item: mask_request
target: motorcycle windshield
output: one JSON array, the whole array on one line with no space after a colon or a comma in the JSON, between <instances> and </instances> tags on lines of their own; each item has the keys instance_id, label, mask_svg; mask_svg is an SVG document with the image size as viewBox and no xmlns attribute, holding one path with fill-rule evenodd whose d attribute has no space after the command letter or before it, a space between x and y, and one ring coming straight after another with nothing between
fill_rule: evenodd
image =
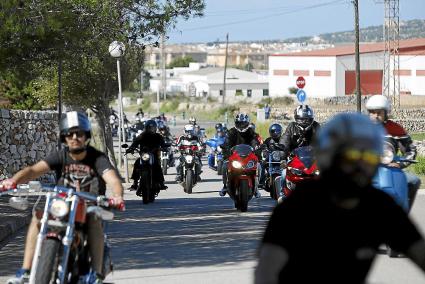
<instances>
[{"instance_id":1,"label":"motorcycle windshield","mask_svg":"<svg viewBox=\"0 0 425 284\"><path fill-rule=\"evenodd\" d=\"M241 145L234 146L232 149L232 151L237 152L240 157L244 157L248 156L252 151L253 153L253 148L251 146L244 144L239 144Z\"/></svg>"},{"instance_id":2,"label":"motorcycle windshield","mask_svg":"<svg viewBox=\"0 0 425 284\"><path fill-rule=\"evenodd\" d=\"M296 149L293 151L293 155L298 157L301 162L306 166L304 167L310 168L313 164L315 160L314 157L313 152L313 148L310 146L306 146L304 147L300 147Z\"/></svg>"}]
</instances>

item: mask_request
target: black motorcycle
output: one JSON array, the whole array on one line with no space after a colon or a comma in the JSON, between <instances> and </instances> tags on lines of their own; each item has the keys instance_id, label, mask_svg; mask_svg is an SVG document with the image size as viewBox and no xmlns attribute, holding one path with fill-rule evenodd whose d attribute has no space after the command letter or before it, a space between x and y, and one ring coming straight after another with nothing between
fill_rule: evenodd
<instances>
[{"instance_id":1,"label":"black motorcycle","mask_svg":"<svg viewBox=\"0 0 425 284\"><path fill-rule=\"evenodd\" d=\"M136 166L140 169L140 178L138 182L138 187L136 193L137 196L141 196L144 204L146 204L154 202L156 197L160 191L160 184L154 180L153 170L153 166L157 157L153 152L146 148L138 149L140 148L135 148L131 149L139 153L139 159L136 161L140 164ZM128 148L128 144L123 144L121 148Z\"/></svg>"},{"instance_id":2,"label":"black motorcycle","mask_svg":"<svg viewBox=\"0 0 425 284\"><path fill-rule=\"evenodd\" d=\"M283 158L283 146L278 144L271 144L269 148L264 148L262 152L262 165L264 168L264 174L265 176L261 178L264 180L265 190L270 193L271 198L277 201L280 195L280 188L276 186L276 181L282 174L282 170L281 166Z\"/></svg>"}]
</instances>

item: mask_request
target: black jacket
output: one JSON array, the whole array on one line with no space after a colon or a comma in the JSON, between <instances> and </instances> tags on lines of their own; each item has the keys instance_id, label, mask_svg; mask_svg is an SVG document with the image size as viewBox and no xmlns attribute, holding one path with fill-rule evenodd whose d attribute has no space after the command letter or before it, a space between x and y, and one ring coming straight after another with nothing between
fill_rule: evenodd
<instances>
[{"instance_id":1,"label":"black jacket","mask_svg":"<svg viewBox=\"0 0 425 284\"><path fill-rule=\"evenodd\" d=\"M244 132L239 132L236 128L232 127L228 132L226 136L225 142L222 147L223 149L223 153L224 159L228 159L228 158L231 154L231 148L237 145L241 144L245 144L249 145L255 149L259 142L257 138L258 134L251 128L249 128Z\"/></svg>"},{"instance_id":2,"label":"black jacket","mask_svg":"<svg viewBox=\"0 0 425 284\"><path fill-rule=\"evenodd\" d=\"M144 132L137 137L135 139L131 145L130 148L138 148L141 150L146 147L149 151L154 152L158 151L161 148L165 146L165 144L163 136L158 133L152 133L144 131Z\"/></svg>"},{"instance_id":3,"label":"black jacket","mask_svg":"<svg viewBox=\"0 0 425 284\"><path fill-rule=\"evenodd\" d=\"M291 122L287 127L285 132L282 137L282 143L285 148L285 158L295 149L299 147L311 145L313 139L320 127L320 125L318 122L314 121L310 128L306 131L301 130L301 129L295 122Z\"/></svg>"}]
</instances>

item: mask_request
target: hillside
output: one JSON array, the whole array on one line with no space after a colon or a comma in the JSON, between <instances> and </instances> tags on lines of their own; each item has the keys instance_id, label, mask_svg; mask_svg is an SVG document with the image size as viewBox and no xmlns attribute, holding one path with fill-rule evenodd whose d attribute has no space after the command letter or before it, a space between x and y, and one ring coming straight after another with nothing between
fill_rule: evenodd
<instances>
[{"instance_id":1,"label":"hillside","mask_svg":"<svg viewBox=\"0 0 425 284\"><path fill-rule=\"evenodd\" d=\"M321 34L316 36L302 37L292 38L283 40L283 42L288 43L298 43L302 42L313 43L327 43L336 44L349 42L353 42L355 38L354 30L350 31L346 31L330 33ZM409 21L400 21L400 39L408 39L412 38L425 37L425 20L411 20ZM372 26L360 29L360 42L378 42L383 41L383 26L382 25L378 26Z\"/></svg>"}]
</instances>

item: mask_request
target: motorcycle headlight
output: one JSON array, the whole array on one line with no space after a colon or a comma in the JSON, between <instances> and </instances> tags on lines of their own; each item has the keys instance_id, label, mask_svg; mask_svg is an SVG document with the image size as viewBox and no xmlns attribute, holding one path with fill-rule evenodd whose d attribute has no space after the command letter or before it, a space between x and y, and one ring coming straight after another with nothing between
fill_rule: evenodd
<instances>
[{"instance_id":1,"label":"motorcycle headlight","mask_svg":"<svg viewBox=\"0 0 425 284\"><path fill-rule=\"evenodd\" d=\"M319 175L320 174L320 170L315 170L314 173L314 175Z\"/></svg>"},{"instance_id":2,"label":"motorcycle headlight","mask_svg":"<svg viewBox=\"0 0 425 284\"><path fill-rule=\"evenodd\" d=\"M246 166L247 169L250 169L254 167L255 165L254 161L249 161Z\"/></svg>"},{"instance_id":3,"label":"motorcycle headlight","mask_svg":"<svg viewBox=\"0 0 425 284\"><path fill-rule=\"evenodd\" d=\"M394 158L394 150L393 146L387 143L385 145L384 143L384 148L383 153L381 156L381 163L384 164L388 164L392 162Z\"/></svg>"},{"instance_id":4,"label":"motorcycle headlight","mask_svg":"<svg viewBox=\"0 0 425 284\"><path fill-rule=\"evenodd\" d=\"M187 163L191 164L193 161L193 156L185 156L185 159Z\"/></svg>"},{"instance_id":5,"label":"motorcycle headlight","mask_svg":"<svg viewBox=\"0 0 425 284\"><path fill-rule=\"evenodd\" d=\"M280 161L281 155L280 157L280 153L279 151L275 151L273 152L272 153L272 160L275 161Z\"/></svg>"},{"instance_id":6,"label":"motorcycle headlight","mask_svg":"<svg viewBox=\"0 0 425 284\"><path fill-rule=\"evenodd\" d=\"M69 211L69 207L67 203L63 200L59 199L54 199L51 203L50 210L49 210L50 212L54 217L61 218L67 215Z\"/></svg>"},{"instance_id":7,"label":"motorcycle headlight","mask_svg":"<svg viewBox=\"0 0 425 284\"><path fill-rule=\"evenodd\" d=\"M238 161L232 161L232 167L238 169L242 168L242 164Z\"/></svg>"},{"instance_id":8,"label":"motorcycle headlight","mask_svg":"<svg viewBox=\"0 0 425 284\"><path fill-rule=\"evenodd\" d=\"M143 161L148 161L150 157L151 156L147 153L144 153L141 158L142 158Z\"/></svg>"}]
</instances>

